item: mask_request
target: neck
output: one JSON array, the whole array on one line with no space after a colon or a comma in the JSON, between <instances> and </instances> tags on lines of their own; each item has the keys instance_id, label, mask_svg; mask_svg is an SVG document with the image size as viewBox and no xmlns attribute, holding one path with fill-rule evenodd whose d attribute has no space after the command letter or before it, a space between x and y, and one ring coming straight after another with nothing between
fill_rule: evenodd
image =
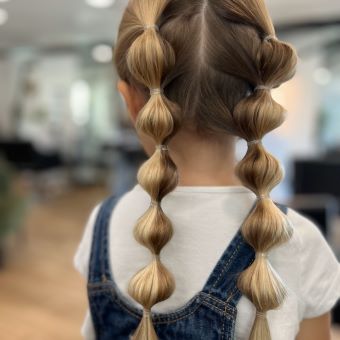
<instances>
[{"instance_id":1,"label":"neck","mask_svg":"<svg viewBox=\"0 0 340 340\"><path fill-rule=\"evenodd\" d=\"M224 136L212 139L204 138L196 134L185 131L180 131L173 139L170 143L170 154L178 169L179 175L179 186L237 186L242 185L235 173L236 158L235 157L235 138L228 136Z\"/></svg>"}]
</instances>

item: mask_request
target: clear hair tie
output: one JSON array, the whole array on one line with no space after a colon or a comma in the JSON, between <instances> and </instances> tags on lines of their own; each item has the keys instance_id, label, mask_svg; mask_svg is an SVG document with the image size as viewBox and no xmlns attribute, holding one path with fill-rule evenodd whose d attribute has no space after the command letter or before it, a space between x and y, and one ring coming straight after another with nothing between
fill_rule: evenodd
<instances>
[{"instance_id":1,"label":"clear hair tie","mask_svg":"<svg viewBox=\"0 0 340 340\"><path fill-rule=\"evenodd\" d=\"M169 149L168 145L166 145L160 144L162 145L157 145L156 148L157 150L162 151L169 151Z\"/></svg>"},{"instance_id":2,"label":"clear hair tie","mask_svg":"<svg viewBox=\"0 0 340 340\"><path fill-rule=\"evenodd\" d=\"M257 252L256 255L257 258L267 258L267 254L263 252Z\"/></svg>"},{"instance_id":3,"label":"clear hair tie","mask_svg":"<svg viewBox=\"0 0 340 340\"><path fill-rule=\"evenodd\" d=\"M143 313L146 318L150 318L151 316L151 310L145 309L144 309Z\"/></svg>"},{"instance_id":4,"label":"clear hair tie","mask_svg":"<svg viewBox=\"0 0 340 340\"><path fill-rule=\"evenodd\" d=\"M256 140L250 141L247 142L248 146L259 144L263 143L262 142L262 140L260 139Z\"/></svg>"},{"instance_id":5,"label":"clear hair tie","mask_svg":"<svg viewBox=\"0 0 340 340\"><path fill-rule=\"evenodd\" d=\"M257 197L258 200L262 200L271 199L269 195L263 194L259 195Z\"/></svg>"},{"instance_id":6,"label":"clear hair tie","mask_svg":"<svg viewBox=\"0 0 340 340\"><path fill-rule=\"evenodd\" d=\"M268 35L263 39L265 42L269 42L271 40L278 40L278 38L274 35Z\"/></svg>"},{"instance_id":7,"label":"clear hair tie","mask_svg":"<svg viewBox=\"0 0 340 340\"><path fill-rule=\"evenodd\" d=\"M150 94L151 96L163 94L163 90L160 88L153 88L151 89L150 90Z\"/></svg>"},{"instance_id":8,"label":"clear hair tie","mask_svg":"<svg viewBox=\"0 0 340 340\"><path fill-rule=\"evenodd\" d=\"M148 24L143 26L145 31L148 30L153 29L158 32L159 30L159 29L158 25L154 24Z\"/></svg>"},{"instance_id":9,"label":"clear hair tie","mask_svg":"<svg viewBox=\"0 0 340 340\"><path fill-rule=\"evenodd\" d=\"M266 91L271 91L272 89L272 87L270 86L263 85L259 85L255 87L255 91L263 90Z\"/></svg>"},{"instance_id":10,"label":"clear hair tie","mask_svg":"<svg viewBox=\"0 0 340 340\"><path fill-rule=\"evenodd\" d=\"M256 311L256 315L258 318L262 318L265 319L266 317L266 312Z\"/></svg>"},{"instance_id":11,"label":"clear hair tie","mask_svg":"<svg viewBox=\"0 0 340 340\"><path fill-rule=\"evenodd\" d=\"M154 206L159 206L160 204L158 201L152 200L150 204L151 206L156 207Z\"/></svg>"}]
</instances>

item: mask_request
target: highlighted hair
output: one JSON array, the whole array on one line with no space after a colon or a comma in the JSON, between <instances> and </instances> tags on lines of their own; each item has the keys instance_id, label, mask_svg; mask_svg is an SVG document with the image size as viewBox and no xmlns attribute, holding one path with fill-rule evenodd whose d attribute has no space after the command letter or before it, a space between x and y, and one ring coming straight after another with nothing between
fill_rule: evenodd
<instances>
[{"instance_id":1,"label":"highlighted hair","mask_svg":"<svg viewBox=\"0 0 340 340\"><path fill-rule=\"evenodd\" d=\"M134 236L138 242L149 249L153 256L152 262L133 277L129 285L129 293L144 309L142 320L133 337L134 340L152 340L157 338L151 319L151 310L154 305L169 298L175 289L174 278L162 263L160 257L161 250L171 239L173 232L171 223L162 210L161 200L177 186L178 178L176 167L170 157L166 146L170 139L176 132L180 124L179 118L176 114L177 107L166 98L162 90L162 80L167 72L175 65L175 55L173 49L158 33L157 21L165 6L165 0L134 0L132 9L135 21L134 25L136 36L127 52L126 59L128 68L133 78L150 90L149 99L139 114L137 122L137 129L152 138L157 146L154 154L140 169L138 175L138 181L151 197L151 205L144 215L139 219L134 231Z\"/></svg>"},{"instance_id":2,"label":"highlighted hair","mask_svg":"<svg viewBox=\"0 0 340 340\"><path fill-rule=\"evenodd\" d=\"M279 161L266 150L261 141L266 134L279 127L284 121L285 109L272 98L270 89L278 87L294 76L297 60L296 52L290 45L276 39L273 25L263 0L130 0L121 24L115 54L115 60L120 78L143 92L148 100L138 117L137 126L139 131L150 136L159 147L139 171L138 180L141 185L150 195L152 203L147 211L139 220L135 229L135 238L153 254L153 261L132 278L129 288L130 295L144 307L143 318L132 339L139 340L157 340L150 313L154 305L170 297L175 287L174 279L161 262L160 255L163 248L170 240L173 232L171 224L161 207L162 199L177 186L178 178L176 167L169 155L167 144L180 128L193 128L206 139L226 134L241 137L249 143L245 158L237 165L236 172L242 183L258 196L257 204L242 226L242 232L246 241L254 248L256 255L254 262L239 276L238 285L243 294L251 300L257 311L249 340L271 340L267 312L280 306L286 295L284 284L270 264L267 254L270 250L287 242L292 234L292 228L287 218L270 199L271 190L282 181L283 174Z\"/></svg>"}]
</instances>

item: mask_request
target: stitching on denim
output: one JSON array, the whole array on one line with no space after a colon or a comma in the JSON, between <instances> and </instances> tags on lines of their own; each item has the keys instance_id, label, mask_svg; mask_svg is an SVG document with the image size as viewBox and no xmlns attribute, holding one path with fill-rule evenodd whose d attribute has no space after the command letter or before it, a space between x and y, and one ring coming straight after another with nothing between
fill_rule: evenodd
<instances>
[{"instance_id":1,"label":"stitching on denim","mask_svg":"<svg viewBox=\"0 0 340 340\"><path fill-rule=\"evenodd\" d=\"M165 321L160 321L162 320L157 321L155 320L154 324L164 324L176 322L186 318L190 316L196 312L201 306L203 302L201 301L202 302L198 303L196 307L189 313L180 317L172 319L169 319ZM157 315L156 318L157 320Z\"/></svg>"},{"instance_id":2,"label":"stitching on denim","mask_svg":"<svg viewBox=\"0 0 340 340\"><path fill-rule=\"evenodd\" d=\"M93 239L91 245L91 250L89 268L89 273L88 278L89 282L93 282L95 280L96 274L95 264L97 255L96 257L96 255L98 234L99 223L98 218L99 220L99 214L95 223L93 234ZM99 213L100 215L100 210Z\"/></svg>"},{"instance_id":3,"label":"stitching on denim","mask_svg":"<svg viewBox=\"0 0 340 340\"><path fill-rule=\"evenodd\" d=\"M115 297L112 293L108 295L113 299L111 300L114 304L115 303L121 307L123 309L129 314L134 317L140 320L142 318L142 314L138 314L129 309L126 305L121 302L119 298Z\"/></svg>"},{"instance_id":4,"label":"stitching on denim","mask_svg":"<svg viewBox=\"0 0 340 340\"><path fill-rule=\"evenodd\" d=\"M188 303L188 305L183 307L183 309L176 312L172 312L168 314L160 315L154 315L153 318L155 323L171 323L176 321L187 317L197 310L202 304L207 306L224 315L229 319L232 319L234 315L234 309L232 308L223 301L215 297L203 292L201 292ZM89 292L89 296L93 297L106 293L109 295L112 302L115 303L125 310L130 315L139 319L142 317L142 313L140 313L132 307L126 305L115 292L111 284L105 285L104 287L102 283L99 283L91 285L94 289ZM218 306L214 305L208 301L209 299L218 304L222 307L223 305L224 310ZM175 317L176 314L180 314L181 316ZM194 303L194 307L190 305Z\"/></svg>"},{"instance_id":5,"label":"stitching on denim","mask_svg":"<svg viewBox=\"0 0 340 340\"><path fill-rule=\"evenodd\" d=\"M114 282L109 281L105 284L99 283L92 285L93 289L89 294L94 296L99 295L102 293L106 293L110 295L112 301L120 306L125 310L131 315L135 317L141 318L143 314L132 306L127 305L121 298L120 294L117 294L116 289ZM192 298L187 304L177 311L166 314L160 315L156 313L153 317L155 319L167 320L171 322L178 319L174 315L179 314L181 318L191 314L191 311L196 309L196 304L201 307L203 298L200 293ZM223 304L223 300L219 302Z\"/></svg>"},{"instance_id":6,"label":"stitching on denim","mask_svg":"<svg viewBox=\"0 0 340 340\"><path fill-rule=\"evenodd\" d=\"M228 340L228 337L231 339L231 334L232 330L235 335L235 329L237 314L237 307L233 307L233 315L234 313L232 320L231 318L232 324L229 328L229 331L226 333L226 340ZM225 303L225 306L230 308L229 301L232 300L233 297L236 291L238 291L238 289L237 285L236 285L232 292L228 297L228 298ZM228 336L227 335L228 333L230 335Z\"/></svg>"},{"instance_id":7,"label":"stitching on denim","mask_svg":"<svg viewBox=\"0 0 340 340\"><path fill-rule=\"evenodd\" d=\"M227 338L227 334L225 333L224 332L224 323L223 325L223 329L222 338ZM226 317L227 311L227 303L225 303L225 307L224 312Z\"/></svg>"},{"instance_id":8,"label":"stitching on denim","mask_svg":"<svg viewBox=\"0 0 340 340\"><path fill-rule=\"evenodd\" d=\"M227 304L229 304L229 301L232 300L233 297L238 290L238 289L237 285L236 285L229 296L228 297L226 301L224 302Z\"/></svg>"},{"instance_id":9,"label":"stitching on denim","mask_svg":"<svg viewBox=\"0 0 340 340\"><path fill-rule=\"evenodd\" d=\"M186 313L180 317L174 318L167 316L165 316L163 321L163 316L157 316L159 315L152 316L153 323L156 325L157 324L168 324L173 323L186 318L191 315L195 313L202 304L202 300L201 302L199 302L195 308L188 313ZM123 305L119 299L117 299L112 302L116 303L131 315L139 319L141 319L142 315L138 315L129 310L125 305Z\"/></svg>"},{"instance_id":10,"label":"stitching on denim","mask_svg":"<svg viewBox=\"0 0 340 340\"><path fill-rule=\"evenodd\" d=\"M226 340L234 340L236 339L235 334L236 321L235 319L233 320L232 321L231 326L229 323L228 328L229 328L227 334L228 334L228 338L227 336Z\"/></svg>"},{"instance_id":11,"label":"stitching on denim","mask_svg":"<svg viewBox=\"0 0 340 340\"><path fill-rule=\"evenodd\" d=\"M214 310L223 316L224 314L224 310L210 303L206 300L204 300L203 299L202 304L205 305Z\"/></svg>"},{"instance_id":12,"label":"stitching on denim","mask_svg":"<svg viewBox=\"0 0 340 340\"><path fill-rule=\"evenodd\" d=\"M102 202L96 219L93 234L93 239L91 244L90 263L89 273L88 277L90 282L94 281L99 275L101 277L106 274L105 267L105 262L102 257L105 255L105 243L103 244L105 241L105 223L107 215L111 216L112 209L111 209L107 209L111 207L111 202L113 208L116 202L116 196L111 196ZM94 265L99 264L99 269ZM103 238L103 231L104 233L104 241ZM97 247L100 246L100 249ZM103 261L104 263L104 268L103 265Z\"/></svg>"},{"instance_id":13,"label":"stitching on denim","mask_svg":"<svg viewBox=\"0 0 340 340\"><path fill-rule=\"evenodd\" d=\"M203 302L203 301L198 302L197 299L192 301L193 303L197 303L198 304L189 311L191 312L185 312L185 314L180 316L181 317L174 317L168 316L171 314L165 316L157 315L157 314L152 317L154 324L162 324L173 323L186 318L191 315L195 313L201 306ZM128 308L125 304L121 302L119 298L114 298L116 297L112 294L112 290L107 290L104 292L110 293L109 295L111 299L111 302L115 303L125 310L127 313L136 318L140 320L142 318L142 314L137 314ZM94 294L99 293L99 291L98 292L94 292ZM177 313L170 313L174 315ZM100 292L101 293L105 290L101 291Z\"/></svg>"},{"instance_id":14,"label":"stitching on denim","mask_svg":"<svg viewBox=\"0 0 340 340\"><path fill-rule=\"evenodd\" d=\"M112 196L105 202L105 206L103 216L101 232L102 232L101 237L102 235L101 242L101 259L100 257L101 276L105 275L105 278L112 278L112 273L109 269L109 257L110 255L108 249L108 245L109 241L108 237L109 233L109 225L110 219L112 215L112 211L116 203L117 202L116 197Z\"/></svg>"},{"instance_id":15,"label":"stitching on denim","mask_svg":"<svg viewBox=\"0 0 340 340\"><path fill-rule=\"evenodd\" d=\"M217 312L223 317L224 317L229 320L233 320L233 315L232 315L224 310L220 309L217 307L213 305L206 301L203 301L202 304L205 305L211 309L215 310Z\"/></svg>"},{"instance_id":16,"label":"stitching on denim","mask_svg":"<svg viewBox=\"0 0 340 340\"><path fill-rule=\"evenodd\" d=\"M225 326L226 320L223 316L222 321L222 328L221 326L222 330L222 337L221 335L222 340L224 340L225 336Z\"/></svg>"},{"instance_id":17,"label":"stitching on denim","mask_svg":"<svg viewBox=\"0 0 340 340\"><path fill-rule=\"evenodd\" d=\"M215 288L217 284L221 279L223 274L225 273L229 266L231 261L234 260L234 259L236 255L240 250L241 244L242 244L242 240L243 239L239 240L235 249L232 253L230 257L223 267L222 270L219 275L210 289L208 293L201 292L205 294L210 298L213 298L213 296L216 300L217 302L217 298L213 295L212 291L214 287ZM221 300L220 300L224 305L225 302ZM230 296L229 294L228 296Z\"/></svg>"},{"instance_id":18,"label":"stitching on denim","mask_svg":"<svg viewBox=\"0 0 340 340\"><path fill-rule=\"evenodd\" d=\"M230 264L232 260L234 260L235 257L238 252L239 252L241 244L241 241L238 241L238 244L236 248L233 252L229 259L223 267L222 270L217 278L210 291L211 292L213 287L214 288L215 288L217 284L221 279L222 275L224 274L227 269L227 268Z\"/></svg>"},{"instance_id":19,"label":"stitching on denim","mask_svg":"<svg viewBox=\"0 0 340 340\"><path fill-rule=\"evenodd\" d=\"M206 299L210 299L223 306L223 308L227 308L230 312L232 314L234 313L234 309L228 305L224 301L219 299L214 296L204 292L203 292L199 295L203 295L202 298L203 299L208 300Z\"/></svg>"}]
</instances>

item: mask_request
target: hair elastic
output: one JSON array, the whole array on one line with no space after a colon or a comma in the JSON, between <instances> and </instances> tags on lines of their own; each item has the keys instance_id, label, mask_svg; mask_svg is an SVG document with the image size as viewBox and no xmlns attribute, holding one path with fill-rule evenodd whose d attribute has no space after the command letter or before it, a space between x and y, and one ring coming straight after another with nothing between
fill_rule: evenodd
<instances>
[{"instance_id":1,"label":"hair elastic","mask_svg":"<svg viewBox=\"0 0 340 340\"><path fill-rule=\"evenodd\" d=\"M256 311L256 315L258 318L262 318L265 319L266 317L266 312Z\"/></svg>"},{"instance_id":2,"label":"hair elastic","mask_svg":"<svg viewBox=\"0 0 340 340\"><path fill-rule=\"evenodd\" d=\"M256 255L256 257L261 258L267 258L267 254L263 252L257 252Z\"/></svg>"},{"instance_id":3,"label":"hair elastic","mask_svg":"<svg viewBox=\"0 0 340 340\"><path fill-rule=\"evenodd\" d=\"M259 144L263 143L262 142L262 140L260 139L256 140L250 141L247 142L248 146Z\"/></svg>"},{"instance_id":4,"label":"hair elastic","mask_svg":"<svg viewBox=\"0 0 340 340\"><path fill-rule=\"evenodd\" d=\"M150 94L151 96L156 95L158 95L163 94L163 90L160 88L152 88L154 89L150 89Z\"/></svg>"},{"instance_id":5,"label":"hair elastic","mask_svg":"<svg viewBox=\"0 0 340 340\"><path fill-rule=\"evenodd\" d=\"M262 200L269 199L271 200L270 196L265 194L260 194L262 195L258 195L257 198L258 200Z\"/></svg>"},{"instance_id":6,"label":"hair elastic","mask_svg":"<svg viewBox=\"0 0 340 340\"><path fill-rule=\"evenodd\" d=\"M272 89L272 87L270 86L263 85L259 85L255 87L255 91L263 90L266 91L271 91Z\"/></svg>"},{"instance_id":7,"label":"hair elastic","mask_svg":"<svg viewBox=\"0 0 340 340\"><path fill-rule=\"evenodd\" d=\"M144 317L149 318L150 318L151 314L151 310L145 309L144 308L143 313Z\"/></svg>"},{"instance_id":8,"label":"hair elastic","mask_svg":"<svg viewBox=\"0 0 340 340\"><path fill-rule=\"evenodd\" d=\"M274 35L268 35L263 39L265 42L269 42L271 40L278 40L278 38Z\"/></svg>"},{"instance_id":9,"label":"hair elastic","mask_svg":"<svg viewBox=\"0 0 340 340\"><path fill-rule=\"evenodd\" d=\"M148 30L153 29L158 32L159 30L159 29L158 25L154 24L146 24L148 25L144 25L144 29L145 31Z\"/></svg>"},{"instance_id":10,"label":"hair elastic","mask_svg":"<svg viewBox=\"0 0 340 340\"><path fill-rule=\"evenodd\" d=\"M158 201L152 200L150 204L150 205L154 207L155 206L159 206L160 203Z\"/></svg>"},{"instance_id":11,"label":"hair elastic","mask_svg":"<svg viewBox=\"0 0 340 340\"><path fill-rule=\"evenodd\" d=\"M168 145L164 145L160 144L162 145L157 145L156 148L157 150L162 151L169 151L169 149Z\"/></svg>"}]
</instances>

